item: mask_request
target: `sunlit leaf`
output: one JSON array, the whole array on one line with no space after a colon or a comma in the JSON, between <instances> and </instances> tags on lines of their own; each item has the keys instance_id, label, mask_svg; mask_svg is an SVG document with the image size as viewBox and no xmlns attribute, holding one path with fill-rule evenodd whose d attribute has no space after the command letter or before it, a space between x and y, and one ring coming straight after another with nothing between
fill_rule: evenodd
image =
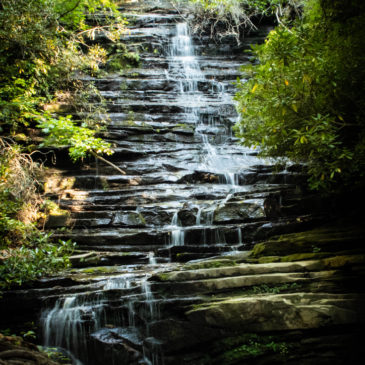
<instances>
[{"instance_id":1,"label":"sunlit leaf","mask_svg":"<svg viewBox=\"0 0 365 365\"><path fill-rule=\"evenodd\" d=\"M256 90L258 86L258 84L256 83L251 90L251 93L255 93Z\"/></svg>"}]
</instances>

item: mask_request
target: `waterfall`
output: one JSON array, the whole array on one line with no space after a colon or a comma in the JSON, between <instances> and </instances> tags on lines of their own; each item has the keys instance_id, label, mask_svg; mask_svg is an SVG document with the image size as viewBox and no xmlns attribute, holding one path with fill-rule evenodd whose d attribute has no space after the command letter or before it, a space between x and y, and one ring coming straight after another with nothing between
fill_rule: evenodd
<instances>
[{"instance_id":1,"label":"waterfall","mask_svg":"<svg viewBox=\"0 0 365 365\"><path fill-rule=\"evenodd\" d=\"M204 94L199 88L199 82L208 82L199 65L198 58L195 54L193 43L186 23L180 23L176 25L176 33L171 42L169 71L167 73L168 80L176 80L178 83L178 95L177 102L185 104L185 123L195 123L196 127L196 132L200 137L204 146L203 167L207 170L215 171L221 175L219 182L227 185L231 188L235 189L239 184L238 174L234 172L240 165L243 161L236 161L225 151L220 151L220 147L210 142L209 133L218 132L223 125L217 123L217 118L211 115L208 118L206 126L203 119L200 115L199 109L203 107L209 102ZM214 80L210 80L212 91L216 99L229 104L233 104L233 101L222 83ZM230 136L230 130L225 132L226 138ZM207 132L207 126L210 128Z\"/></svg>"},{"instance_id":2,"label":"waterfall","mask_svg":"<svg viewBox=\"0 0 365 365\"><path fill-rule=\"evenodd\" d=\"M148 279L152 272L163 270L162 262L168 263L170 252L182 253L190 245L193 249L193 258L211 256L218 252L232 249L226 244L237 237L237 244L242 245L242 233L240 228L228 227L235 234L228 236L226 227L216 219L216 210L235 199L235 195L245 190L240 184L240 171L246 165L244 153L232 147L230 126L234 117L230 111L233 102L224 82L206 76L206 71L191 37L186 23L177 23L169 42L165 48L164 67L152 83L157 90L137 90L135 94L141 99L134 104L135 100L130 100L130 104L145 113L142 96L146 99L146 108L167 108L156 115L142 116L136 112L136 121L131 121L121 133L112 125L111 131L118 135L120 146L120 154L133 163L135 155L144 159L138 166L129 165L129 171L136 171L136 176L144 176L132 187L119 177L111 177L111 186L116 186L117 199L113 206L113 192L103 190L104 196L91 199L89 211L80 219L85 246L92 251L99 243L92 240L101 240L99 251L110 249L111 255L106 257L110 265L117 265L119 260L126 259L125 272L100 275L89 282L85 293L75 291L58 299L53 308L43 310L41 321L45 345L67 349L76 357L73 361L74 365L99 365L103 363L119 365L118 344L123 344L127 349L134 346L142 364L163 365L164 361L159 341L153 338L153 324L160 319L159 306ZM192 128L190 139L185 145L171 131L182 123ZM178 161L182 166L174 166L170 161L185 150L187 145L191 150L189 157ZM114 118L117 127L130 112L116 110ZM164 180L154 174L155 164L171 174ZM157 148L146 120L151 122L153 130L167 129L157 137ZM95 352L102 345L111 350L105 352L106 359L100 360ZM140 190L139 183L159 187L148 191ZM197 176L198 182L181 180L185 176ZM87 229L96 222L103 222L103 228ZM145 79L137 80L131 78L133 85L144 84ZM138 258L138 263L129 264L128 256ZM136 126L145 128L147 135L140 130L133 134ZM148 145L147 153L141 149L139 143ZM189 220L187 224L184 216L178 214L187 211ZM165 139L174 146L170 149L164 146ZM133 149L123 138L131 137ZM96 165L96 174L102 173L102 166ZM160 100L161 95L165 95L166 106ZM164 26L170 31L172 24L168 23ZM104 227L106 234L98 236ZM152 68L146 76L153 75ZM146 206L150 209L144 217ZM118 104L113 102L112 109ZM130 195L123 200L123 195Z\"/></svg>"},{"instance_id":3,"label":"waterfall","mask_svg":"<svg viewBox=\"0 0 365 365\"><path fill-rule=\"evenodd\" d=\"M100 328L104 313L103 303L100 297L93 300L87 300L82 297L72 296L58 299L54 308L43 312L41 317L41 321L43 329L44 344L48 347L57 347L66 349L74 354L76 358L82 357L87 365L88 355L87 343L88 333L92 332ZM82 364L80 360L76 359L76 364Z\"/></svg>"}]
</instances>

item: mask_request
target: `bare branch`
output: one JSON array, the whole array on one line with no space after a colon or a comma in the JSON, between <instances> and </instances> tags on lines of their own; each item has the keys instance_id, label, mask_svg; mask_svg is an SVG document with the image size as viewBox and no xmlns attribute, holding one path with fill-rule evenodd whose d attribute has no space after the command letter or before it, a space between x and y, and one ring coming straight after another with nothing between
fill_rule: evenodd
<instances>
[{"instance_id":1,"label":"bare branch","mask_svg":"<svg viewBox=\"0 0 365 365\"><path fill-rule=\"evenodd\" d=\"M121 169L117 166L111 162L100 156L94 152L93 151L89 151L91 155L100 160L109 165L115 169L120 173L124 175L126 175L126 172Z\"/></svg>"}]
</instances>

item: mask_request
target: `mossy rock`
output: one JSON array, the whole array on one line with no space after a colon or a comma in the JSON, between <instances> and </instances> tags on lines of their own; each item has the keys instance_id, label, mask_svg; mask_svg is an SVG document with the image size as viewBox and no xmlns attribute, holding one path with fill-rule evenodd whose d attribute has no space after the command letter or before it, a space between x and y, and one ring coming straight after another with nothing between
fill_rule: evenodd
<instances>
[{"instance_id":1,"label":"mossy rock","mask_svg":"<svg viewBox=\"0 0 365 365\"><path fill-rule=\"evenodd\" d=\"M195 131L194 127L186 124L178 124L178 125L172 128L172 130L174 133L178 133L191 135L194 134L194 130Z\"/></svg>"},{"instance_id":2,"label":"mossy rock","mask_svg":"<svg viewBox=\"0 0 365 365\"><path fill-rule=\"evenodd\" d=\"M270 263L279 262L281 261L281 257L279 256L265 256L258 258L259 259L253 261L252 263L257 263L261 264Z\"/></svg>"},{"instance_id":3,"label":"mossy rock","mask_svg":"<svg viewBox=\"0 0 365 365\"><path fill-rule=\"evenodd\" d=\"M317 260L322 259L331 255L333 255L333 253L319 252L309 252L307 253L298 253L281 257L279 261L282 262L290 262L308 260Z\"/></svg>"},{"instance_id":4,"label":"mossy rock","mask_svg":"<svg viewBox=\"0 0 365 365\"><path fill-rule=\"evenodd\" d=\"M107 274L119 272L118 268L114 267L110 267L106 266L105 267L101 266L97 267L89 267L78 271L87 274L91 274L95 275L102 274Z\"/></svg>"},{"instance_id":5,"label":"mossy rock","mask_svg":"<svg viewBox=\"0 0 365 365\"><path fill-rule=\"evenodd\" d=\"M364 265L365 263L365 256L364 254L361 254L357 255L340 255L324 259L323 261L327 268L331 269L332 268L343 268L351 266L360 265Z\"/></svg>"},{"instance_id":6,"label":"mossy rock","mask_svg":"<svg viewBox=\"0 0 365 365\"><path fill-rule=\"evenodd\" d=\"M182 269L185 270L196 270L203 269L216 268L236 265L236 262L232 260L228 259L218 259L216 260L209 260L193 263L188 263L184 265L183 265Z\"/></svg>"},{"instance_id":7,"label":"mossy rock","mask_svg":"<svg viewBox=\"0 0 365 365\"><path fill-rule=\"evenodd\" d=\"M295 233L274 237L267 241L256 244L251 253L251 258L260 258L266 256L287 256L301 254L307 254L306 256L288 258L289 261L303 259L322 258L327 255L321 255L321 253L332 253L346 250L350 250L362 247L363 237L363 233L360 231L353 231L349 229L338 230L336 229L323 228L304 232Z\"/></svg>"}]
</instances>

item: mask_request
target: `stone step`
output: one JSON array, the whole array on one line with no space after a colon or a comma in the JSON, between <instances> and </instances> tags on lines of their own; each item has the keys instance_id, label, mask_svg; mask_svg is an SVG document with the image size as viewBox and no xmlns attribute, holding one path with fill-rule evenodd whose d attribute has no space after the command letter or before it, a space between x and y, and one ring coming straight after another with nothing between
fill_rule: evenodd
<instances>
[{"instance_id":1,"label":"stone step","mask_svg":"<svg viewBox=\"0 0 365 365\"><path fill-rule=\"evenodd\" d=\"M278 273L288 273L318 271L326 269L333 268L333 265L329 259L328 261L322 260L309 260L307 261L286 262L280 263L254 264L243 263L239 264L231 263L232 266L215 267L211 268L177 271L165 273L161 276L158 274L150 278L151 281L176 282L199 280L227 277L243 276L247 275L249 276ZM215 265L213 261L211 265Z\"/></svg>"},{"instance_id":2,"label":"stone step","mask_svg":"<svg viewBox=\"0 0 365 365\"><path fill-rule=\"evenodd\" d=\"M226 100L208 100L208 103L187 97L186 99L178 101L174 99L169 101L161 102L161 100L153 101L147 101L140 103L136 100L129 100L117 99L112 102L107 101L105 106L109 112L116 113L142 113L147 112L148 114L183 113L194 112L194 110L198 110L202 112L211 114L218 113L224 116L233 117L237 115L234 106ZM192 114L191 118L193 118Z\"/></svg>"},{"instance_id":3,"label":"stone step","mask_svg":"<svg viewBox=\"0 0 365 365\"><path fill-rule=\"evenodd\" d=\"M134 100L141 100L147 102L156 102L169 104L172 100L181 104L181 94L180 87L188 86L188 80L186 83L176 80L168 83L171 89L167 91L163 89L159 90L149 89L143 89L140 85L138 89L126 91L120 90L126 85L122 83L119 90L115 90L101 91L100 94L109 102L117 102L124 101L128 103ZM222 89L223 85L217 82L213 83L211 82L200 81L197 86L202 93L201 100L209 104L213 103L217 105L224 102L230 101L231 94L225 89L224 94L216 89ZM187 91L183 97L189 99L189 94ZM161 88L164 88L164 83L160 83ZM217 93L221 94L220 98Z\"/></svg>"},{"instance_id":4,"label":"stone step","mask_svg":"<svg viewBox=\"0 0 365 365\"><path fill-rule=\"evenodd\" d=\"M294 272L296 273L272 273L257 275L248 275L199 280L175 282L172 283L164 281L154 285L156 290L166 290L173 294L187 294L200 293L198 294L216 293L239 290L243 291L248 288L265 284L274 286L278 285L294 283L300 284L307 281L316 280L321 276L327 278L335 275L335 271L327 271L314 274L310 273Z\"/></svg>"},{"instance_id":5,"label":"stone step","mask_svg":"<svg viewBox=\"0 0 365 365\"><path fill-rule=\"evenodd\" d=\"M161 67L160 74L153 78L145 79L147 78L139 78L135 75L132 79L125 76L115 76L112 78L104 78L92 80L100 91L120 91L124 92L137 91L164 91L167 93L177 87L181 80L167 78L166 70L165 72L166 67ZM195 80L199 91L206 92L222 92L222 88L224 87L224 91L234 95L234 86L230 80L224 80L218 81L210 77L213 75L206 74L207 79L199 80ZM154 62L165 62L165 59L158 59ZM145 61L149 63L149 60ZM235 70L234 74L236 74Z\"/></svg>"},{"instance_id":6,"label":"stone step","mask_svg":"<svg viewBox=\"0 0 365 365\"><path fill-rule=\"evenodd\" d=\"M150 13L136 14L138 13L130 13L123 11L123 16L125 16L130 24L130 26L133 31L133 27L155 27L155 24L159 24L161 26L165 26L168 24L174 24L182 19L180 15L175 13L168 14ZM173 10L170 11L173 12Z\"/></svg>"},{"instance_id":7,"label":"stone step","mask_svg":"<svg viewBox=\"0 0 365 365\"><path fill-rule=\"evenodd\" d=\"M170 172L165 169L149 171L146 167L144 173L147 169L147 174L139 175L100 175L96 176L90 175L80 175L69 178L61 178L58 183L54 181L54 185L64 185L68 180L68 188L100 189L104 188L115 189L129 186L144 185L169 184L175 184L196 183L200 182L213 184L221 181L223 185L227 185L227 179L225 175L221 175L214 172L193 172L181 170L174 172ZM305 178L301 175L293 175L279 174L275 175L249 174L240 173L236 174L237 180L237 185L247 186L250 182L253 184L263 184L267 183L281 185L299 185ZM124 163L119 167L124 168ZM143 174L143 169L138 170Z\"/></svg>"},{"instance_id":8,"label":"stone step","mask_svg":"<svg viewBox=\"0 0 365 365\"><path fill-rule=\"evenodd\" d=\"M242 297L225 300L221 302L209 304L206 308L200 308L187 313L188 320L203 326L208 324L217 328L230 328L231 330L244 328L248 332L262 332L319 328L325 325L330 326L354 323L364 323L365 321L363 310L365 303L365 296L357 294L336 294L314 293L294 293L291 294L265 295L261 297Z\"/></svg>"},{"instance_id":9,"label":"stone step","mask_svg":"<svg viewBox=\"0 0 365 365\"><path fill-rule=\"evenodd\" d=\"M182 246L175 246L171 245L167 248L158 248L156 252L157 257L167 257L174 262L185 262L193 260L200 260L206 258L217 256L217 255L240 250L244 250L245 246L241 244L233 245L222 244L202 245L197 245L189 244Z\"/></svg>"},{"instance_id":10,"label":"stone step","mask_svg":"<svg viewBox=\"0 0 365 365\"><path fill-rule=\"evenodd\" d=\"M249 223L202 226L179 227L168 225L163 225L159 228L157 224L152 228L135 228L107 226L105 229L101 228L93 228L75 229L70 232L57 232L52 236L56 239L71 240L76 241L81 248L98 246L99 247L109 247L102 250L107 251L112 247L127 245L145 246L158 248L175 246L194 245L208 246L213 245L224 245L228 246L245 244L247 250L250 246L250 243L254 240L264 239L271 235L278 234L289 233L311 224L315 217L302 217L299 221L294 218L290 219L286 218L278 221L274 224L263 221L254 221Z\"/></svg>"}]
</instances>

